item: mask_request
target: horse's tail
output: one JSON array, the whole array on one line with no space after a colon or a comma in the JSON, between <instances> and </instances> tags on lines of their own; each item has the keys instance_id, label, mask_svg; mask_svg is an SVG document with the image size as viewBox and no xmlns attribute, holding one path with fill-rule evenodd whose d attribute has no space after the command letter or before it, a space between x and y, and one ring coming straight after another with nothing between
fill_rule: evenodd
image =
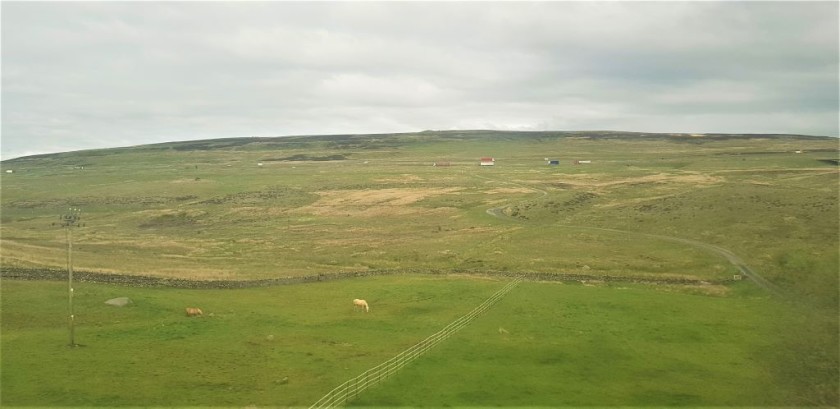
<instances>
[{"instance_id":1,"label":"horse's tail","mask_svg":"<svg viewBox=\"0 0 840 409\"><path fill-rule=\"evenodd\" d=\"M367 303L365 303L365 311L368 312L369 312L369 307Z\"/></svg>"}]
</instances>

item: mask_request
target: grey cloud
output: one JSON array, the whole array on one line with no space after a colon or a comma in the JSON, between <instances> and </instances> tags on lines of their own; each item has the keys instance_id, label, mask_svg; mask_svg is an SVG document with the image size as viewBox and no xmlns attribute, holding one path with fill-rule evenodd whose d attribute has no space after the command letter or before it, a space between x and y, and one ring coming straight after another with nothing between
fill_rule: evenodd
<instances>
[{"instance_id":1,"label":"grey cloud","mask_svg":"<svg viewBox=\"0 0 840 409\"><path fill-rule=\"evenodd\" d=\"M681 132L762 132L838 135L838 4L833 2L442 2L150 2L10 3L3 4L2 25L2 156L6 158L28 153L137 144L177 139L347 132L391 132L457 128L540 129L610 129Z\"/></svg>"}]
</instances>

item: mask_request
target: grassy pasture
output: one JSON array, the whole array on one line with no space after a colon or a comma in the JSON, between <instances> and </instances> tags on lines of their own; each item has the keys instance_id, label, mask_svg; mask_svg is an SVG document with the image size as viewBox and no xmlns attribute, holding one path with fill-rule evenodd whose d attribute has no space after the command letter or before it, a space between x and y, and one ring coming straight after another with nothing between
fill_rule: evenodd
<instances>
[{"instance_id":1,"label":"grassy pasture","mask_svg":"<svg viewBox=\"0 0 840 409\"><path fill-rule=\"evenodd\" d=\"M68 206L82 207L84 226L73 231L75 269L193 279L256 279L368 270L574 273L623 279L689 279L694 285L642 287L628 284L595 287L527 283L464 331L389 383L359 398L358 405L615 405L827 405L838 405L838 185L838 145L837 139L789 136L653 135L610 133L515 133L475 131L392 135L253 138L189 142L22 158L0 163L0 268L64 268L66 257L65 232L52 224ZM66 287L58 283L2 281L2 406L225 405L307 405L336 385L422 339L470 309L501 286L501 282L394 276L277 288L222 291L130 288L88 284L79 287L79 342L88 346L68 351L65 342ZM729 282L736 270L720 256L692 246L636 233L687 238L729 249L786 293L785 301L772 299L748 282ZM324 307L323 300L353 298L373 288L381 293L370 319L347 312L345 303ZM215 316L190 321L180 313L187 303L197 304ZM119 310L103 306L104 299L123 295L137 299L136 305ZM508 384L494 372L500 365L511 369L530 386ZM719 374L735 380L715 379L713 389L702 389L699 379ZM488 169L476 165L480 156L496 156L497 165ZM417 399L430 395L424 384L443 390L439 401ZM81 370L85 381L63 379ZM562 160L560 166L546 166L545 158ZM441 361L465 371L448 373ZM434 161L449 161L452 166L432 167ZM454 375L469 380L458 389ZM593 161L586 165L571 165L574 159ZM165 394L174 385L185 393ZM604 358L614 358L618 366L605 365ZM593 380L607 382L608 394Z\"/></svg>"},{"instance_id":2,"label":"grassy pasture","mask_svg":"<svg viewBox=\"0 0 840 409\"><path fill-rule=\"evenodd\" d=\"M51 224L68 205L83 208L86 227L75 230L75 266L83 270L202 279L245 279L316 274L324 272L398 269L575 272L623 276L671 275L715 279L730 278L732 271L718 256L638 236L625 238L576 230L574 226L601 227L690 238L729 248L771 279L806 295L836 303L838 167L819 160L838 158L838 143L832 138L657 135L609 133L511 133L479 132L432 132L396 135L253 138L174 143L110 150L69 153L4 161L1 168L16 170L13 174L3 173L0 202L0 245L3 267L64 267L65 234ZM479 156L496 156L498 165L490 169L476 166ZM544 158L562 160L560 166L546 166ZM574 159L591 159L593 164L574 166ZM450 167L431 167L434 161L450 161ZM507 218L489 217L488 208Z\"/></svg>"},{"instance_id":3,"label":"grassy pasture","mask_svg":"<svg viewBox=\"0 0 840 409\"><path fill-rule=\"evenodd\" d=\"M393 356L464 314L505 283L501 281L458 277L392 276L291 286L238 290L189 290L136 288L84 283L77 286L77 348L67 348L65 283L4 281L2 289L2 406L306 406L345 380ZM386 383L361 395L353 404L365 406L570 406L640 405L645 406L766 406L808 404L788 364L802 358L777 335L789 312L786 305L737 286L735 294L692 294L682 287L592 286L526 282L468 327ZM373 306L370 313L353 312L348 300L363 293ZM102 301L117 296L129 296L135 303L121 308L107 306ZM185 305L202 306L206 316L187 319L182 312Z\"/></svg>"},{"instance_id":4,"label":"grassy pasture","mask_svg":"<svg viewBox=\"0 0 840 409\"><path fill-rule=\"evenodd\" d=\"M419 276L397 276L324 283L243 290L190 290L137 288L85 283L76 286L76 342L84 346L68 348L66 284L55 282L4 281L2 288L2 406L231 406L308 406L335 386L422 340L473 308L505 284L499 281ZM368 314L352 310L351 299L365 296L372 306ZM130 297L134 303L121 308L106 305L103 301L120 296ZM184 315L184 306L202 307L205 317L189 318Z\"/></svg>"},{"instance_id":5,"label":"grassy pasture","mask_svg":"<svg viewBox=\"0 0 840 409\"><path fill-rule=\"evenodd\" d=\"M785 314L783 306L765 298L723 298L657 290L636 286L611 288L539 283L523 283L510 295L451 340L396 376L392 381L371 390L353 402L357 406L543 406L547 407L570 406L777 406L808 403L788 394L799 392L778 371L777 354L785 354L773 333L779 330L776 320L763 314Z\"/></svg>"}]
</instances>

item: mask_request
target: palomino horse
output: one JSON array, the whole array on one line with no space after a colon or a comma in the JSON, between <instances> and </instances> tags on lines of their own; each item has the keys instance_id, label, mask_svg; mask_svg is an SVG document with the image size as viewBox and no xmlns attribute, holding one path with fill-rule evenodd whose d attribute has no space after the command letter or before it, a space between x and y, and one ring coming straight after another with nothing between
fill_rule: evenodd
<instances>
[{"instance_id":1,"label":"palomino horse","mask_svg":"<svg viewBox=\"0 0 840 409\"><path fill-rule=\"evenodd\" d=\"M191 317L194 316L199 316L203 315L201 308L188 307L184 310L186 310L186 315Z\"/></svg>"},{"instance_id":2,"label":"palomino horse","mask_svg":"<svg viewBox=\"0 0 840 409\"><path fill-rule=\"evenodd\" d=\"M357 307L363 307L367 313L368 311L369 313L369 308L368 304L365 300L359 299L355 299L353 300L354 310L356 306Z\"/></svg>"}]
</instances>

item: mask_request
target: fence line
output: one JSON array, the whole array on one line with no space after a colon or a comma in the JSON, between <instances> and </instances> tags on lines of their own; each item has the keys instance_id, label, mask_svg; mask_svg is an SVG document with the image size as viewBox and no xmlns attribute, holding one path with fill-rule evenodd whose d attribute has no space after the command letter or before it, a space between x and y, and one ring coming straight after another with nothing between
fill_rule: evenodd
<instances>
[{"instance_id":1,"label":"fence line","mask_svg":"<svg viewBox=\"0 0 840 409\"><path fill-rule=\"evenodd\" d=\"M468 313L454 321L439 331L413 346L380 364L345 382L332 390L309 408L328 408L338 406L357 395L369 387L379 383L396 373L396 372L440 343L468 324L509 292L521 282L522 278L516 278L492 295L485 301Z\"/></svg>"}]
</instances>

